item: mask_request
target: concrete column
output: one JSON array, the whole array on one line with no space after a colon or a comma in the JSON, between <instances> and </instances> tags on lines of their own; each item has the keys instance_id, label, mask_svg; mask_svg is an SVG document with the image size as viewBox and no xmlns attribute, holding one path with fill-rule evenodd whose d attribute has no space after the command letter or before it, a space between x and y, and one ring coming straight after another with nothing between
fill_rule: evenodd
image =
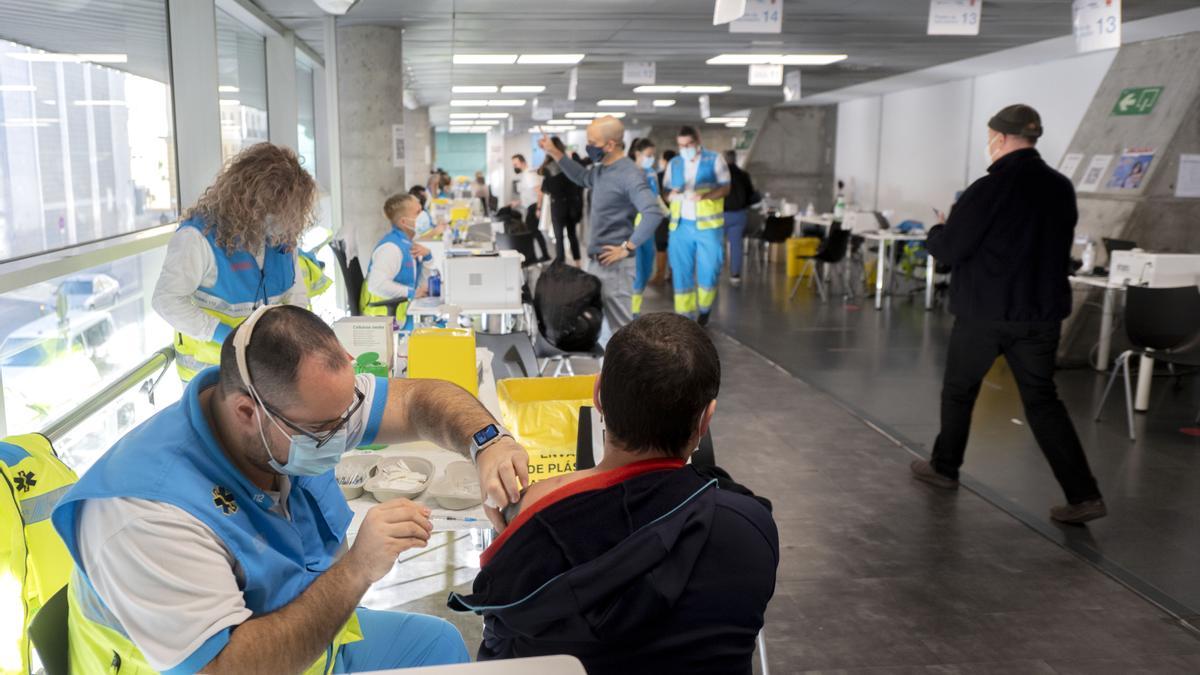
<instances>
[{"instance_id":1,"label":"concrete column","mask_svg":"<svg viewBox=\"0 0 1200 675\"><path fill-rule=\"evenodd\" d=\"M355 244L361 262L367 258L378 240L386 231L387 224L382 213L382 205L389 195L406 189L404 167L393 166L393 126L404 124L403 94L402 29L364 25L336 28L337 46L338 117L340 150L342 233L349 243Z\"/></svg>"},{"instance_id":2,"label":"concrete column","mask_svg":"<svg viewBox=\"0 0 1200 675\"><path fill-rule=\"evenodd\" d=\"M432 155L433 135L429 120L429 111L427 107L412 109L404 109L404 117L406 146L405 153L404 184L405 188L420 184L424 185L431 169L430 162Z\"/></svg>"},{"instance_id":3,"label":"concrete column","mask_svg":"<svg viewBox=\"0 0 1200 675\"><path fill-rule=\"evenodd\" d=\"M269 137L272 143L298 150L298 136L297 127L298 119L296 85L296 46L294 33L287 31L280 36L267 36L266 41L266 57Z\"/></svg>"},{"instance_id":4,"label":"concrete column","mask_svg":"<svg viewBox=\"0 0 1200 675\"><path fill-rule=\"evenodd\" d=\"M170 34L172 80L177 85L172 87L176 157L177 161L179 206L182 212L197 200L222 168L219 103L217 95L218 79L215 12L213 4L188 0L168 0Z\"/></svg>"}]
</instances>

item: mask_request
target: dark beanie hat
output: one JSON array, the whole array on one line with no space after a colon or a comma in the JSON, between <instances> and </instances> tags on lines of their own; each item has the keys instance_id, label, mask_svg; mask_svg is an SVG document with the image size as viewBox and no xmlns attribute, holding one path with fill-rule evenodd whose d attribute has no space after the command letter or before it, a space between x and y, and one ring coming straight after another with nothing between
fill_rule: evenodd
<instances>
[{"instance_id":1,"label":"dark beanie hat","mask_svg":"<svg viewBox=\"0 0 1200 675\"><path fill-rule=\"evenodd\" d=\"M1006 135L1017 135L1032 139L1038 139L1043 133L1040 116L1037 111L1028 105L1016 104L1004 108L994 115L988 122L989 128Z\"/></svg>"}]
</instances>

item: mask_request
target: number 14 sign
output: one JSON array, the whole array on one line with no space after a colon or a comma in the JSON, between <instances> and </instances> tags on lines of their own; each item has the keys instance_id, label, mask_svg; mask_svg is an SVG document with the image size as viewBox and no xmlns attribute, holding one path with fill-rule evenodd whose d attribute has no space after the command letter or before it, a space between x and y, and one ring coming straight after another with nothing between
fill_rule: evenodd
<instances>
[{"instance_id":1,"label":"number 14 sign","mask_svg":"<svg viewBox=\"0 0 1200 675\"><path fill-rule=\"evenodd\" d=\"M1077 52L1086 52L1121 47L1121 0L1073 0L1073 23Z\"/></svg>"}]
</instances>

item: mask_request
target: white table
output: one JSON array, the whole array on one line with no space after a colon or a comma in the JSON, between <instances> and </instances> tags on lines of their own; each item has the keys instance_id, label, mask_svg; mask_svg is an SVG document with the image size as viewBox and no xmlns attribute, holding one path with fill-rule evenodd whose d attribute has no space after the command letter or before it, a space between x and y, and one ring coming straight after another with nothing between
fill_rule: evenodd
<instances>
[{"instance_id":1,"label":"white table","mask_svg":"<svg viewBox=\"0 0 1200 675\"><path fill-rule=\"evenodd\" d=\"M803 225L811 225L823 227L828 231L834 220L833 215L798 215L796 218L793 236L802 236L802 229Z\"/></svg>"},{"instance_id":2,"label":"white table","mask_svg":"<svg viewBox=\"0 0 1200 675\"><path fill-rule=\"evenodd\" d=\"M500 333L510 333L514 326L525 314L525 306L521 303L515 304L477 305L462 307L454 306L458 314L468 316L480 316L485 330L489 329L488 323L491 316L501 316ZM414 318L414 325L419 325L422 317L431 317L435 319L447 313L447 307L442 298L427 298L414 299L408 306L408 315Z\"/></svg>"},{"instance_id":3,"label":"white table","mask_svg":"<svg viewBox=\"0 0 1200 675\"><path fill-rule=\"evenodd\" d=\"M1107 373L1111 358L1112 327L1114 322L1116 292L1125 290L1125 285L1110 282L1108 277L1092 275L1072 275L1069 279L1072 283L1104 290L1099 338L1098 342L1096 370ZM1148 410L1153 375L1154 361L1150 356L1140 355L1134 405L1134 410L1140 412Z\"/></svg>"},{"instance_id":4,"label":"white table","mask_svg":"<svg viewBox=\"0 0 1200 675\"><path fill-rule=\"evenodd\" d=\"M876 272L875 309L882 310L882 300L884 293L884 278L888 275L888 284L890 293L891 279L887 268L894 257L895 246L899 242L917 242L926 240L925 232L903 233L888 231L877 231L873 232L864 232L859 235L867 239L878 243ZM930 310L933 306L935 261L931 255L927 255L926 270L925 309Z\"/></svg>"},{"instance_id":5,"label":"white table","mask_svg":"<svg viewBox=\"0 0 1200 675\"><path fill-rule=\"evenodd\" d=\"M573 656L561 655L493 661L444 666L425 667L399 670L376 671L362 675L587 675L582 663Z\"/></svg>"}]
</instances>

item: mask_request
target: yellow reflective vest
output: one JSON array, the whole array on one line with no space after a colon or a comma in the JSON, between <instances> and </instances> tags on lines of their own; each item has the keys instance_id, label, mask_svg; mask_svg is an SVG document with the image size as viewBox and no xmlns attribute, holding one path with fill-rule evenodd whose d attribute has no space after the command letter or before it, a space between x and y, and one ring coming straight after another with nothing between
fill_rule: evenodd
<instances>
[{"instance_id":1,"label":"yellow reflective vest","mask_svg":"<svg viewBox=\"0 0 1200 675\"><path fill-rule=\"evenodd\" d=\"M62 497L76 481L76 474L59 459L46 438L37 433L0 439L0 472L9 491L0 508L0 517L6 533L0 544L0 611L16 620L0 622L0 673L29 673L30 661L29 624L40 608L67 583L72 567L71 558L50 520L51 513Z\"/></svg>"}]
</instances>

